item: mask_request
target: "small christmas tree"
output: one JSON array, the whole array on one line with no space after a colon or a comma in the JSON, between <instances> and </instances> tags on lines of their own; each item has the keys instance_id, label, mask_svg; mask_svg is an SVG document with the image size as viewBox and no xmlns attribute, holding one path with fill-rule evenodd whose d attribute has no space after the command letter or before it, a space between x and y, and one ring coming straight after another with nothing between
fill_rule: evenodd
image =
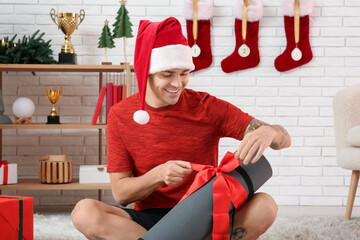
<instances>
[{"instance_id":1,"label":"small christmas tree","mask_svg":"<svg viewBox=\"0 0 360 240\"><path fill-rule=\"evenodd\" d=\"M37 36L40 30L38 30L31 36L23 36L22 40L18 39L18 44L13 43L17 35L15 35L8 43L8 36L1 40L0 51L0 63L4 63L19 64L52 64L57 62L53 58L53 52L50 44L51 40L47 41L47 42L42 38L45 33L40 34L40 36Z\"/></svg>"},{"instance_id":2,"label":"small christmas tree","mask_svg":"<svg viewBox=\"0 0 360 240\"><path fill-rule=\"evenodd\" d=\"M132 24L128 15L128 12L125 6L126 2L125 0L120 0L121 6L117 13L116 21L113 25L114 27L113 34L113 38L120 38L122 37L124 41L124 52L125 62L127 62L126 49L126 38L131 38L133 37L131 28Z\"/></svg>"},{"instance_id":3,"label":"small christmas tree","mask_svg":"<svg viewBox=\"0 0 360 240\"><path fill-rule=\"evenodd\" d=\"M108 57L107 52L107 48L114 48L115 46L113 39L111 35L111 32L108 26L108 21L106 18L104 26L102 30L101 36L99 38L98 48L105 48L105 61L107 62Z\"/></svg>"}]
</instances>

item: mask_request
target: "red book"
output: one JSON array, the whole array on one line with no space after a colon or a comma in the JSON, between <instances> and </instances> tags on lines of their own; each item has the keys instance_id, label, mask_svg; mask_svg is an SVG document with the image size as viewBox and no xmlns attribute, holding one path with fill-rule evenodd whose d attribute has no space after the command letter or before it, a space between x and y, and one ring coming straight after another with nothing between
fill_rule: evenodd
<instances>
[{"instance_id":1,"label":"red book","mask_svg":"<svg viewBox=\"0 0 360 240\"><path fill-rule=\"evenodd\" d=\"M31 197L16 196L0 195L0 224L1 228L0 233L0 239L20 239L33 240L33 198Z\"/></svg>"},{"instance_id":2,"label":"red book","mask_svg":"<svg viewBox=\"0 0 360 240\"><path fill-rule=\"evenodd\" d=\"M118 94L117 90L118 86L114 85L113 88L113 105L117 103L117 92Z\"/></svg>"},{"instance_id":3,"label":"red book","mask_svg":"<svg viewBox=\"0 0 360 240\"><path fill-rule=\"evenodd\" d=\"M118 85L120 86L117 86L117 102L120 102L122 99L122 85Z\"/></svg>"},{"instance_id":4,"label":"red book","mask_svg":"<svg viewBox=\"0 0 360 240\"><path fill-rule=\"evenodd\" d=\"M106 119L107 121L107 117L109 113L110 109L113 104L113 83L107 83L106 86L107 90L107 94L106 109Z\"/></svg>"},{"instance_id":5,"label":"red book","mask_svg":"<svg viewBox=\"0 0 360 240\"><path fill-rule=\"evenodd\" d=\"M127 86L126 85L122 85L122 91L123 89L122 94L122 99L128 98L127 97Z\"/></svg>"},{"instance_id":6,"label":"red book","mask_svg":"<svg viewBox=\"0 0 360 240\"><path fill-rule=\"evenodd\" d=\"M99 97L95 110L92 121L93 126L94 125L96 125L98 118L101 108L105 94L107 89L105 88L107 87L102 87Z\"/></svg>"}]
</instances>

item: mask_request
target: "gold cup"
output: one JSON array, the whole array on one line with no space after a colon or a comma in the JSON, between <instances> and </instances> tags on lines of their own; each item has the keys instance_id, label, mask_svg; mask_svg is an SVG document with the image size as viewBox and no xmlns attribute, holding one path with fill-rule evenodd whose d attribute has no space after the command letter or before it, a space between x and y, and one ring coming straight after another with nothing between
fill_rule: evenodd
<instances>
[{"instance_id":1,"label":"gold cup","mask_svg":"<svg viewBox=\"0 0 360 240\"><path fill-rule=\"evenodd\" d=\"M82 9L80 10L80 14L76 13L55 13L55 9L51 9L50 14L51 17L54 22L58 27L59 30L60 28L65 35L65 41L61 49L61 53L59 55L59 63L71 64L75 64L76 62L76 57L74 48L71 42L71 36L70 36L74 31L81 24L84 19L85 15L85 11ZM80 22L78 23L79 19L80 17ZM56 19L57 17L57 21L56 23Z\"/></svg>"},{"instance_id":2,"label":"gold cup","mask_svg":"<svg viewBox=\"0 0 360 240\"><path fill-rule=\"evenodd\" d=\"M46 88L45 87L44 92L46 96L52 104L52 108L50 114L48 115L48 119L47 124L60 124L59 117L59 116L55 108L55 103L63 96L63 92L64 92L63 88L60 88L60 90L49 90Z\"/></svg>"}]
</instances>

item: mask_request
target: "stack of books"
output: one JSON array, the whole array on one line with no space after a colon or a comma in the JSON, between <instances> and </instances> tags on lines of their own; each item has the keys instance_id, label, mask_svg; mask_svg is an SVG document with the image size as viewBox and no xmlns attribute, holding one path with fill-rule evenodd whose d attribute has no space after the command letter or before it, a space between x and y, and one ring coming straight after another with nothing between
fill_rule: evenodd
<instances>
[{"instance_id":1,"label":"stack of books","mask_svg":"<svg viewBox=\"0 0 360 240\"><path fill-rule=\"evenodd\" d=\"M106 120L111 107L115 104L121 101L127 97L127 86L125 85L115 85L112 83L108 83L107 82L106 87L102 87L95 110L92 121L92 125L96 125L100 112L105 94L106 96Z\"/></svg>"}]
</instances>

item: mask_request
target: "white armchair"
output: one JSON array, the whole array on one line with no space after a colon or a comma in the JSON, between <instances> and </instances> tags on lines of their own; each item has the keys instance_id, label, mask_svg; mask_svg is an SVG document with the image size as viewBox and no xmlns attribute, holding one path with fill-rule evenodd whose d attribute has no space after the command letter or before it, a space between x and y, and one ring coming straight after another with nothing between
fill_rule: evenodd
<instances>
[{"instance_id":1,"label":"white armchair","mask_svg":"<svg viewBox=\"0 0 360 240\"><path fill-rule=\"evenodd\" d=\"M350 219L359 179L360 167L360 84L352 86L342 90L337 93L334 99L333 105L334 109L334 122L336 146L337 161L340 167L347 169L352 170L351 180L346 208L345 219Z\"/></svg>"}]
</instances>

